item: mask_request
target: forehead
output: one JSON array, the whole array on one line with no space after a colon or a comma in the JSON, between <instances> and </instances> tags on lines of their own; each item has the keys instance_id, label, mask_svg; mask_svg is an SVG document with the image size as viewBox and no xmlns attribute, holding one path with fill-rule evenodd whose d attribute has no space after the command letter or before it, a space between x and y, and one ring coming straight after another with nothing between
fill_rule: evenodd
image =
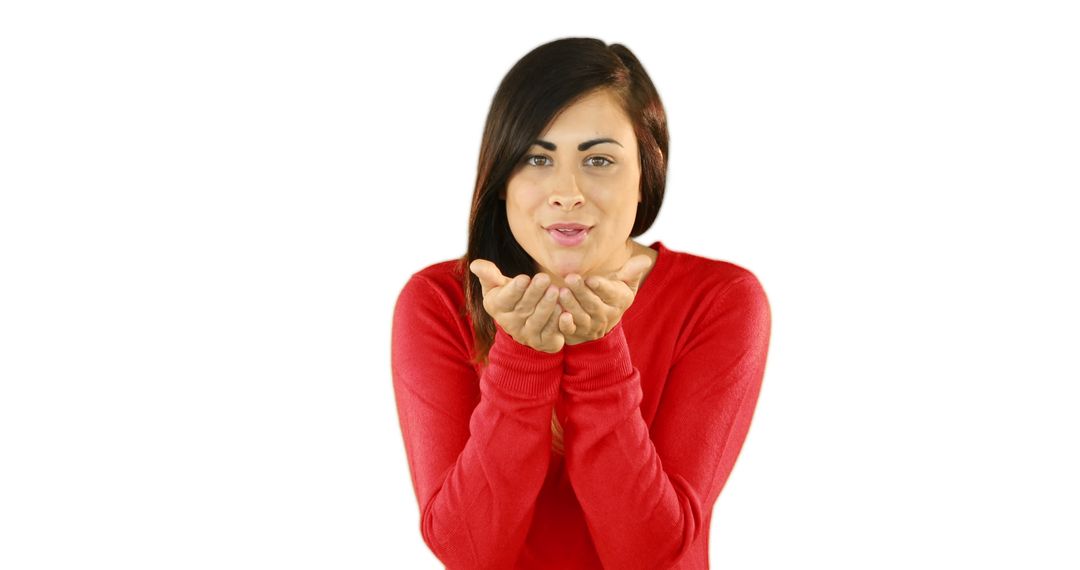
<instances>
[{"instance_id":1,"label":"forehead","mask_svg":"<svg viewBox=\"0 0 1080 570\"><path fill-rule=\"evenodd\" d=\"M555 117L540 137L550 141L559 140L571 142L602 136L607 136L617 139L625 146L633 143L633 126L615 96L606 91L601 91L591 94L565 108L560 114Z\"/></svg>"}]
</instances>

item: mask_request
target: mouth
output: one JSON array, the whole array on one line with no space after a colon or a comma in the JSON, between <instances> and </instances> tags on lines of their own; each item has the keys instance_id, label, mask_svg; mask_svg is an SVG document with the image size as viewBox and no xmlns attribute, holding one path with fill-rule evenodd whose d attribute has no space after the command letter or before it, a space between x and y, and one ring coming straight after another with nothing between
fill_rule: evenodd
<instances>
[{"instance_id":1,"label":"mouth","mask_svg":"<svg viewBox=\"0 0 1080 570\"><path fill-rule=\"evenodd\" d=\"M584 242L591 228L585 228L581 229L567 231L554 229L545 230L552 238L554 242L561 246L570 247L577 246Z\"/></svg>"}]
</instances>

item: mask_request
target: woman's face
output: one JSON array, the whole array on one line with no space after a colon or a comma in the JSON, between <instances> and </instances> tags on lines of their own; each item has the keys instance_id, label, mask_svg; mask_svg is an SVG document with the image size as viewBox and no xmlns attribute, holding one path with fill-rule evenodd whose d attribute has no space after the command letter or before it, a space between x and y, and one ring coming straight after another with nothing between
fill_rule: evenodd
<instances>
[{"instance_id":1,"label":"woman's face","mask_svg":"<svg viewBox=\"0 0 1080 570\"><path fill-rule=\"evenodd\" d=\"M634 249L629 238L635 219L637 205L640 200L640 168L637 144L631 123L611 93L602 89L565 108L532 145L509 179L505 194L508 222L514 238L537 264L537 270L549 273L557 284L569 273L588 275L611 273L619 269ZM545 227L561 222L582 224L590 228L579 244L564 245Z\"/></svg>"}]
</instances>

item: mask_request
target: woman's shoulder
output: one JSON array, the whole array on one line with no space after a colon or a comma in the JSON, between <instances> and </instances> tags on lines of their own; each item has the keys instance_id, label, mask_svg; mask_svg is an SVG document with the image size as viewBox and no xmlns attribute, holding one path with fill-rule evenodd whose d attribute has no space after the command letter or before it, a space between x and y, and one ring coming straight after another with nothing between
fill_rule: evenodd
<instances>
[{"instance_id":1,"label":"woman's shoulder","mask_svg":"<svg viewBox=\"0 0 1080 570\"><path fill-rule=\"evenodd\" d=\"M763 286L756 273L743 264L728 260L685 252L670 252L672 278L667 280L665 298L680 299L667 310L684 311L683 321L689 323L701 319L709 320L709 316L718 319L722 318L730 327L733 319L757 330L769 330L771 319L770 303Z\"/></svg>"},{"instance_id":2,"label":"woman's shoulder","mask_svg":"<svg viewBox=\"0 0 1080 570\"><path fill-rule=\"evenodd\" d=\"M464 291L462 282L461 263L461 258L437 262L427 265L412 273L402 287L399 299L406 297L414 301L421 299L427 302L437 299L457 314L464 303Z\"/></svg>"},{"instance_id":3,"label":"woman's shoulder","mask_svg":"<svg viewBox=\"0 0 1080 570\"><path fill-rule=\"evenodd\" d=\"M448 286L454 286L458 289L462 288L461 279L462 281L462 257L449 260L441 261L427 265L418 270L411 275L410 280L421 280L440 288Z\"/></svg>"},{"instance_id":4,"label":"woman's shoulder","mask_svg":"<svg viewBox=\"0 0 1080 570\"><path fill-rule=\"evenodd\" d=\"M668 249L666 253L670 255L670 266L671 278L666 281L675 284L692 285L707 290L725 289L736 284L761 288L761 283L756 274L745 265L724 259L711 257L706 255Z\"/></svg>"},{"instance_id":5,"label":"woman's shoulder","mask_svg":"<svg viewBox=\"0 0 1080 570\"><path fill-rule=\"evenodd\" d=\"M397 298L393 311L394 334L404 345L406 337L415 339L410 346L426 349L439 350L449 346L458 348L465 359L472 351L471 321L465 311L463 286L460 280L461 275L457 267L459 260L446 260L424 266L413 273L406 279Z\"/></svg>"}]
</instances>

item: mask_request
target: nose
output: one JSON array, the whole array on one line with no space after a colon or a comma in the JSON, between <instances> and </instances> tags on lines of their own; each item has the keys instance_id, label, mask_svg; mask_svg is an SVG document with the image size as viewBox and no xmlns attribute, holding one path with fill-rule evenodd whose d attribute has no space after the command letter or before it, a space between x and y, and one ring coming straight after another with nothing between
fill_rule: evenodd
<instances>
[{"instance_id":1,"label":"nose","mask_svg":"<svg viewBox=\"0 0 1080 570\"><path fill-rule=\"evenodd\" d=\"M556 187L549 197L549 204L561 207L565 209L571 209L584 202L584 197L579 188L576 182L576 177L572 172L568 176L562 177L562 179L556 183Z\"/></svg>"}]
</instances>

